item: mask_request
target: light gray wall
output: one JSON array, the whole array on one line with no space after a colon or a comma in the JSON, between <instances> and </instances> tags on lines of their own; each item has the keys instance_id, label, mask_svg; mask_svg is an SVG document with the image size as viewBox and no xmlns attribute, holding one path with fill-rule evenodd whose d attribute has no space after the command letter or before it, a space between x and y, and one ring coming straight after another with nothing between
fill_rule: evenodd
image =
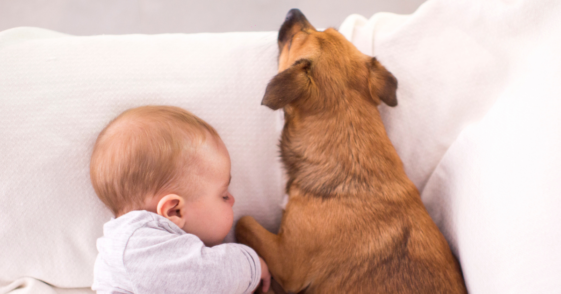
<instances>
[{"instance_id":1,"label":"light gray wall","mask_svg":"<svg viewBox=\"0 0 561 294\"><path fill-rule=\"evenodd\" d=\"M425 0L350 0L346 1L326 0L200 0L80 0L0 0L0 31L6 29L19 26L35 26L78 35L143 33L147 34L166 33L180 33L248 31L276 31L281 25L288 10L292 8L299 8L307 17L313 25L319 28L338 27L347 16L354 13L369 17L376 12L385 11L403 14L413 13Z\"/></svg>"}]
</instances>

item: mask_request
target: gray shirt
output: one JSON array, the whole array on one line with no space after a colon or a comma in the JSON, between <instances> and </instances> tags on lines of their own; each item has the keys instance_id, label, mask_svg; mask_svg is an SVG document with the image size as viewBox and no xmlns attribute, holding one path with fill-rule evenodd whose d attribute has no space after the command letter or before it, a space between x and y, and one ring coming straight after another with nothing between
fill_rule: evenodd
<instances>
[{"instance_id":1,"label":"gray shirt","mask_svg":"<svg viewBox=\"0 0 561 294\"><path fill-rule=\"evenodd\" d=\"M116 219L112 219L104 225L104 236L97 240L98 255L94 267L94 282L91 289L100 293L134 293L138 294L173 293L251 293L260 282L261 270L259 258L255 251L245 245L229 243L219 245L209 248L196 236L185 232L171 221L157 214L146 211L132 211Z\"/></svg>"}]
</instances>

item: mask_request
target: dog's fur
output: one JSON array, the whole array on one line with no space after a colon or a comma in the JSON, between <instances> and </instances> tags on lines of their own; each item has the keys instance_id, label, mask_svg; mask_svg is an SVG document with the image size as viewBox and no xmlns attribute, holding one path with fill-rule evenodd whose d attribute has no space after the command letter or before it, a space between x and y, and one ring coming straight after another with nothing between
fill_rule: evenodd
<instances>
[{"instance_id":1,"label":"dog's fur","mask_svg":"<svg viewBox=\"0 0 561 294\"><path fill-rule=\"evenodd\" d=\"M315 30L299 10L290 11L279 33L279 73L269 83L262 103L273 109L284 108L286 120L280 143L282 159L288 174L287 191L289 198L278 235L270 233L250 217L244 217L237 223L236 234L237 240L254 248L267 263L274 278L289 292L318 293L467 293L460 268L445 239L427 212L414 185L405 174L402 163L385 132L377 107L382 101L391 106L397 105L396 95L397 81L377 60L361 53L337 31L330 28L321 33Z\"/></svg>"}]
</instances>

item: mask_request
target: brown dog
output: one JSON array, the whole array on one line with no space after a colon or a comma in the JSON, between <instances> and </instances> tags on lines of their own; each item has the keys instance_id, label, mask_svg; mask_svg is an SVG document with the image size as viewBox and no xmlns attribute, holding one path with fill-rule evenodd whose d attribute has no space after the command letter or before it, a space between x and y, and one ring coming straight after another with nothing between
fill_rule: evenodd
<instances>
[{"instance_id":1,"label":"brown dog","mask_svg":"<svg viewBox=\"0 0 561 294\"><path fill-rule=\"evenodd\" d=\"M236 229L237 240L252 247L267 262L273 277L288 292L321 293L467 293L460 268L445 239L427 212L414 185L405 174L402 163L385 132L377 106L382 101L391 106L397 105L396 96L397 80L377 60L361 53L337 31L331 28L321 32L316 31L299 10L294 9L289 12L279 32L279 73L268 84L262 104L275 110L284 107L285 123L280 146L283 162L288 174L287 191L289 198L278 235L270 233L250 217L243 217L238 223Z\"/></svg>"}]
</instances>

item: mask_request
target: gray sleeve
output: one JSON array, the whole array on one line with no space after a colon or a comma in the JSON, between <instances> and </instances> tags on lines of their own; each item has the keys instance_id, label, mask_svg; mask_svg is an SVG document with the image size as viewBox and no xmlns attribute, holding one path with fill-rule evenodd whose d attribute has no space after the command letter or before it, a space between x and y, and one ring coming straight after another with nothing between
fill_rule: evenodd
<instances>
[{"instance_id":1,"label":"gray sleeve","mask_svg":"<svg viewBox=\"0 0 561 294\"><path fill-rule=\"evenodd\" d=\"M196 236L188 234L181 235L171 234L164 230L159 230L152 228L141 228L134 233L129 240L123 255L123 264L134 287L134 293L139 294L167 293L171 294L200 293L251 293L260 282L261 270L259 259L255 251L248 247L240 244L223 244L209 248Z\"/></svg>"}]
</instances>

